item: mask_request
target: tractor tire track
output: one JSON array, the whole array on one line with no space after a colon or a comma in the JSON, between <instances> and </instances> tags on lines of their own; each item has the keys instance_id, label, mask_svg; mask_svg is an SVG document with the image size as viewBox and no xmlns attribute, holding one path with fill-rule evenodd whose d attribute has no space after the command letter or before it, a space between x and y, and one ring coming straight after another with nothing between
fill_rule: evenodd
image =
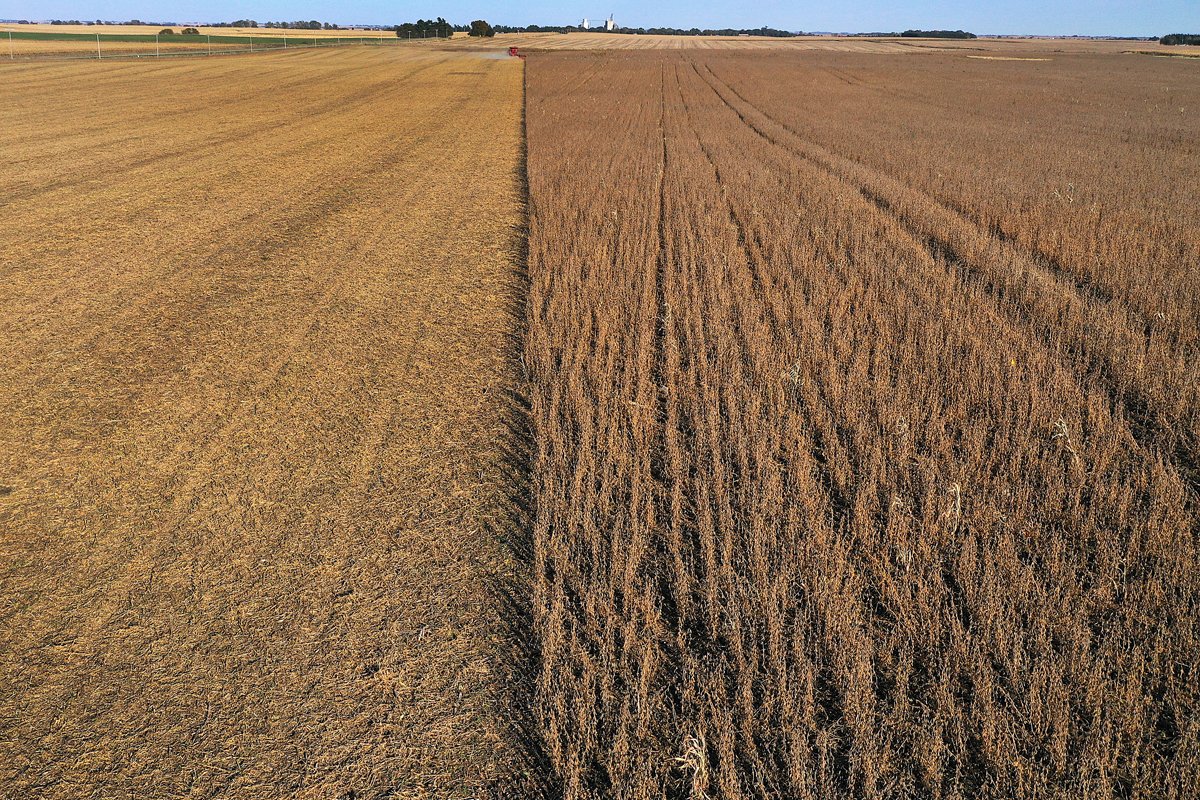
<instances>
[{"instance_id":1,"label":"tractor tire track","mask_svg":"<svg viewBox=\"0 0 1200 800\"><path fill-rule=\"evenodd\" d=\"M970 277L1003 312L1021 324L1038 341L1051 352L1056 338L1066 338L1079 358L1059 357L1075 375L1081 386L1100 389L1124 419L1134 440L1145 450L1162 452L1194 493L1200 489L1200 462L1196 459L1200 445L1177 420L1171 419L1135 382L1120 380L1122 365L1110 352L1099 348L1095 342L1107 342L1115 333L1131 348L1144 341L1123 302L1110 309L1102 296L1059 278L1002 239L930 197L917 193L956 221L968 225L976 234L987 237L1002 260L1016 259L1025 269L1015 290L984 265L988 260L969 256L949 238L890 197L908 190L883 175L862 176L862 168L800 138L797 134L748 103L705 65L709 86L746 125L771 144L795 154L853 187L862 197L892 219L920 244L934 263L945 263ZM1089 325L1075 333L1028 309L1053 302L1052 297L1068 303L1069 312L1088 320ZM767 126L751 118L755 114L768 122ZM1080 360L1088 367L1080 371Z\"/></svg>"},{"instance_id":2,"label":"tractor tire track","mask_svg":"<svg viewBox=\"0 0 1200 800\"><path fill-rule=\"evenodd\" d=\"M1040 252L1026 248L1012 237L983 224L956 205L952 205L930 194L898 182L881 172L870 171L864 165L838 155L829 149L809 140L790 126L753 105L730 84L720 78L706 63L704 67L712 81L711 86L720 96L722 88L764 120L782 130L786 135L769 137L772 142L787 147L803 157L817 163L828 171L856 183L864 183L863 177L855 173L867 173L871 180L887 186L894 192L902 191L916 196L976 229L980 234L1010 245L1015 250L1025 250L1021 254L1030 261L1032 266L1049 273L1048 277L1062 284L1063 289L1077 294L1082 302L1093 301L1103 305L1118 303L1124 313L1135 314L1139 313L1103 288L1095 286L1081 277L1068 272L1059 264ZM738 113L752 127L757 127L745 114Z\"/></svg>"},{"instance_id":3,"label":"tractor tire track","mask_svg":"<svg viewBox=\"0 0 1200 800\"><path fill-rule=\"evenodd\" d=\"M202 159L209 154L223 150L235 142L259 142L276 141L278 126L302 122L306 126L318 125L323 119L340 117L348 111L365 109L397 89L393 81L377 81L348 94L332 98L315 105L302 105L294 109L294 115L266 128L259 123L250 122L222 132L217 136L170 150L155 150L149 155L104 163L100 175L78 174L55 181L41 181L26 189L7 192L0 196L0 209L38 198L43 195L59 191L86 191L110 186L115 172L127 177L157 171L160 166L183 158ZM410 80L418 74L441 64L443 60L420 66L403 76L402 80ZM107 150L121 147L122 142L111 142L91 149ZM337 141L340 134L332 133L325 137L328 144ZM291 153L299 152L303 145L291 144ZM126 140L139 140L145 137L140 133Z\"/></svg>"}]
</instances>

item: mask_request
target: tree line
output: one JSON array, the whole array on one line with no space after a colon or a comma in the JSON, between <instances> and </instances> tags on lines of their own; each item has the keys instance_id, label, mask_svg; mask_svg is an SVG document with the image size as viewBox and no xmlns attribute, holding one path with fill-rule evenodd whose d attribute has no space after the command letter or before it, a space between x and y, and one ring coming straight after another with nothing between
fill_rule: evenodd
<instances>
[{"instance_id":1,"label":"tree line","mask_svg":"<svg viewBox=\"0 0 1200 800\"><path fill-rule=\"evenodd\" d=\"M450 38L456 29L466 30L465 26L455 26L448 22L443 17L439 17L435 20L420 19L415 22L408 22L393 26L393 30L398 38Z\"/></svg>"},{"instance_id":2,"label":"tree line","mask_svg":"<svg viewBox=\"0 0 1200 800\"><path fill-rule=\"evenodd\" d=\"M978 37L975 34L961 30L930 30L910 29L899 33L899 37L926 38L959 39L974 39Z\"/></svg>"},{"instance_id":3,"label":"tree line","mask_svg":"<svg viewBox=\"0 0 1200 800\"><path fill-rule=\"evenodd\" d=\"M318 30L342 30L341 26L333 23L314 20L289 22L285 21L260 23L256 20L240 19L226 23L214 23L206 27L260 28L275 29Z\"/></svg>"},{"instance_id":4,"label":"tree line","mask_svg":"<svg viewBox=\"0 0 1200 800\"><path fill-rule=\"evenodd\" d=\"M227 28L274 28L308 30L341 30L340 26L334 23L312 20L308 21L278 22L266 22L261 24L254 20L241 19L230 22L207 23L204 27ZM173 25L178 24L173 22L152 22L144 21L135 18L124 22L117 21L89 20L85 21L75 20L64 20L54 19L50 21L50 25L92 25L96 26L115 25L140 26L145 25ZM19 20L17 24L30 24L29 20Z\"/></svg>"}]
</instances>

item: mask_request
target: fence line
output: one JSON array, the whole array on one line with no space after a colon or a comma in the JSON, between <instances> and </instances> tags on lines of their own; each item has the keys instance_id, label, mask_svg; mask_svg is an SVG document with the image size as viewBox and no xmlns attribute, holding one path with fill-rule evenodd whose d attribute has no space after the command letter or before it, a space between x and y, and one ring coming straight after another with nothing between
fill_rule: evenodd
<instances>
[{"instance_id":1,"label":"fence line","mask_svg":"<svg viewBox=\"0 0 1200 800\"><path fill-rule=\"evenodd\" d=\"M11 29L8 33L10 62L133 59L190 57L260 53L281 50L293 50L332 47L389 47L410 44L429 43L449 41L449 37L398 37L394 35L373 37L314 37L301 43L290 42L286 36L260 36L257 48L253 36L239 37L247 39L247 46L219 44L214 50L211 40L211 34L206 34L206 42L201 46L190 49L163 52L160 47L159 36L155 34L154 51L150 52L148 47L143 51L120 49L103 52L101 45L101 34L96 34L96 53L41 53L15 54ZM22 39L25 41L56 41L50 40ZM335 41L319 41L330 38ZM110 42L116 46L120 42Z\"/></svg>"}]
</instances>

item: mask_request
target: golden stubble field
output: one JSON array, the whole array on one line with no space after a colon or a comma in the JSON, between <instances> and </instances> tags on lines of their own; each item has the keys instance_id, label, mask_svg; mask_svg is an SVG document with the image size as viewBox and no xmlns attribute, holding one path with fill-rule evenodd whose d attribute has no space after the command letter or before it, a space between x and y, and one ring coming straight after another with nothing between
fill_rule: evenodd
<instances>
[{"instance_id":1,"label":"golden stubble field","mask_svg":"<svg viewBox=\"0 0 1200 800\"><path fill-rule=\"evenodd\" d=\"M510 303L517 275L522 66L519 61L363 48L207 60L15 65L0 72L7 109L0 144L9 165L0 180L0 582L0 797L457 797L475 795L509 768L494 656L500 623L491 586L503 585L512 566L493 529L507 512L501 476Z\"/></svg>"},{"instance_id":2,"label":"golden stubble field","mask_svg":"<svg viewBox=\"0 0 1200 800\"><path fill-rule=\"evenodd\" d=\"M327 46L373 45L427 47L436 44L433 40L400 41L391 30L342 29L334 30L309 30L270 28L197 27L200 34L211 36L215 41L180 41L168 35L159 36L159 41L118 41L106 37L132 35L153 37L167 26L179 34L187 25L79 25L13 24L0 24L0 58L67 57L93 58L97 53L96 33L101 37L101 57L149 56L157 52L168 54L234 51L249 50L252 41L258 47L282 47L286 39L290 47ZM82 34L85 38L71 39L37 39L7 38L9 32L16 34Z\"/></svg>"},{"instance_id":3,"label":"golden stubble field","mask_svg":"<svg viewBox=\"0 0 1200 800\"><path fill-rule=\"evenodd\" d=\"M354 35L378 35L380 31L352 28L345 28L333 30L297 30L277 28L220 27L197 25L185 22L173 25L127 25L123 24L103 25L57 25L37 23L31 24L0 24L0 32L9 31L25 31L45 33L126 34L152 35L169 26L178 32L185 27L196 27L201 34L228 35L280 36L284 33L314 37L332 37ZM390 31L382 31L386 34L392 35Z\"/></svg>"},{"instance_id":4,"label":"golden stubble field","mask_svg":"<svg viewBox=\"0 0 1200 800\"><path fill-rule=\"evenodd\" d=\"M772 52L818 51L855 53L928 54L942 53L1052 57L1057 55L1146 53L1158 55L1200 55L1200 47L1164 46L1156 42L1082 39L1008 38L982 37L972 40L930 39L883 37L809 36L784 38L752 36L687 36L612 34L602 32L581 31L568 33L503 33L489 39L479 39L458 35L451 42L438 45L468 49L518 46L532 50L726 50Z\"/></svg>"}]
</instances>

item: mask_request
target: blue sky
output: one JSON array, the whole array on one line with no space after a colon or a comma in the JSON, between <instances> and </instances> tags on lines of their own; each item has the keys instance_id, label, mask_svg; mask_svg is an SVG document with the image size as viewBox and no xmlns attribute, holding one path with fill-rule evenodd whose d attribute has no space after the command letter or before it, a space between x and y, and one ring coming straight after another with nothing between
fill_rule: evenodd
<instances>
[{"instance_id":1,"label":"blue sky","mask_svg":"<svg viewBox=\"0 0 1200 800\"><path fill-rule=\"evenodd\" d=\"M790 30L851 31L880 31L910 28L960 28L980 33L1022 34L1159 35L1170 32L1200 32L1200 0L997 0L989 2L938 0L861 0L852 4L823 0L721 0L668 0L652 3L629 0L531 0L522 4L497 0L453 0L388 3L384 0L299 0L93 0L37 0L33 2L0 1L0 18L129 19L188 21L315 19L343 24L368 23L388 24L423 17L443 16L454 23L480 18L503 24L575 24L583 17L600 18L614 12L618 23L632 27L757 27L763 25Z\"/></svg>"}]
</instances>

